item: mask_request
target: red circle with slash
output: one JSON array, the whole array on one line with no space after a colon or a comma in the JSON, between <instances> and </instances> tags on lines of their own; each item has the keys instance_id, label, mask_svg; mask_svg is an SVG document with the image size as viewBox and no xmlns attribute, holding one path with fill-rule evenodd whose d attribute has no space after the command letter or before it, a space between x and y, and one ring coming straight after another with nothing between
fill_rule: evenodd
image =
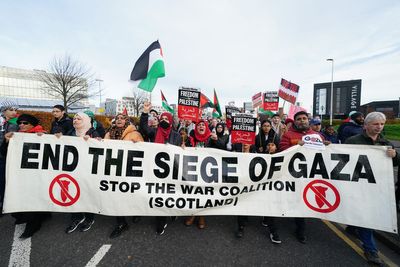
<instances>
[{"instance_id":1,"label":"red circle with slash","mask_svg":"<svg viewBox=\"0 0 400 267\"><path fill-rule=\"evenodd\" d=\"M49 194L52 201L56 204L62 206L70 206L72 205L79 199L80 195L80 188L76 180L71 176L67 174L60 174L54 178L50 184L49 189ZM55 186L59 186L61 190L60 193L60 199L56 198L53 191ZM74 196L70 194L69 185L72 184L75 188L76 192Z\"/></svg>"},{"instance_id":2,"label":"red circle with slash","mask_svg":"<svg viewBox=\"0 0 400 267\"><path fill-rule=\"evenodd\" d=\"M340 196L338 190L330 183L323 180L316 180L309 183L305 188L303 192L303 199L306 205L312 210L323 213L328 213L333 211L339 206L340 202ZM316 206L312 205L308 199L307 194L310 189L315 197ZM328 192L332 191L334 196L334 201L327 200L326 194L327 190ZM322 186L318 186L319 183L327 187Z\"/></svg>"}]
</instances>

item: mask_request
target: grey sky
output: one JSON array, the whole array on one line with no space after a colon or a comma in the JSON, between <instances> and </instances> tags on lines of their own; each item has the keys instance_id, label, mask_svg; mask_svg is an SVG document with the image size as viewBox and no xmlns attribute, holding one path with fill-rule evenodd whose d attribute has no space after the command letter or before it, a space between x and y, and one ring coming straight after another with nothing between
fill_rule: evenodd
<instances>
[{"instance_id":1,"label":"grey sky","mask_svg":"<svg viewBox=\"0 0 400 267\"><path fill-rule=\"evenodd\" d=\"M159 39L164 51L166 70L166 77L159 81L153 93L154 103L160 104L160 88L170 103L176 102L178 86L200 87L211 99L214 87L223 106L232 99L238 105L245 101L250 101L252 95L259 91L276 90L282 77L300 85L299 101L309 110L312 103L313 84L330 81L331 65L325 58L335 58L335 80L362 79L362 103L378 100L398 100L400 81L400 1L376 1L258 1L253 0L239 1L93 1L24 1L2 0L0 6L0 65L32 69L46 69L53 56L68 53L89 66L104 83L107 97L128 96L133 86L127 81L135 61L152 41Z\"/></svg>"}]
</instances>

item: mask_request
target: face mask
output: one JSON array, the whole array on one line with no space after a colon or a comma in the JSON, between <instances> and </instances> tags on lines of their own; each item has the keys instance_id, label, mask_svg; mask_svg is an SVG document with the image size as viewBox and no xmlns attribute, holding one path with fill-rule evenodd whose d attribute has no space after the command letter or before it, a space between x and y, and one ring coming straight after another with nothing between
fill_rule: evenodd
<instances>
[{"instance_id":1,"label":"face mask","mask_svg":"<svg viewBox=\"0 0 400 267\"><path fill-rule=\"evenodd\" d=\"M159 123L160 127L163 127L161 128L165 129L169 128L169 123L163 120Z\"/></svg>"}]
</instances>

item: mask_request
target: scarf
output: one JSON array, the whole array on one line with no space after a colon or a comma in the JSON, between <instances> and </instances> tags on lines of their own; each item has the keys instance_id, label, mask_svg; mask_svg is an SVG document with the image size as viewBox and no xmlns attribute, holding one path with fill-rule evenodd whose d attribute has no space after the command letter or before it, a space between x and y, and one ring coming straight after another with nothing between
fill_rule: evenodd
<instances>
[{"instance_id":1,"label":"scarf","mask_svg":"<svg viewBox=\"0 0 400 267\"><path fill-rule=\"evenodd\" d=\"M36 125L38 126L35 126L29 130L27 131L18 130L20 131L18 132L33 133L44 133L46 132L42 127L41 125Z\"/></svg>"},{"instance_id":2,"label":"scarf","mask_svg":"<svg viewBox=\"0 0 400 267\"><path fill-rule=\"evenodd\" d=\"M109 136L110 134L110 139L117 140L121 140L122 138L122 136L127 127L130 125L128 116L125 115L121 113L120 113L116 115L114 119L116 121L118 116L124 116L125 122L124 126L122 127L118 127L115 125L114 125L108 130Z\"/></svg>"},{"instance_id":3,"label":"scarf","mask_svg":"<svg viewBox=\"0 0 400 267\"><path fill-rule=\"evenodd\" d=\"M86 114L82 112L78 112L75 116L76 117L78 117L82 119L82 123L80 127L78 128L77 128L74 126L76 134L76 136L81 137L85 136L86 134L92 126L90 117Z\"/></svg>"},{"instance_id":4,"label":"scarf","mask_svg":"<svg viewBox=\"0 0 400 267\"><path fill-rule=\"evenodd\" d=\"M207 122L204 120L200 120L200 121L196 123L195 129L194 132L195 140L194 140L196 144L200 142L205 143L207 141L211 134L210 130L209 130ZM200 134L198 131L198 126L202 121L205 125L205 130L204 134Z\"/></svg>"},{"instance_id":5,"label":"scarf","mask_svg":"<svg viewBox=\"0 0 400 267\"><path fill-rule=\"evenodd\" d=\"M169 121L169 127L166 129L163 128L159 126L156 133L155 140L154 142L157 143L165 144L169 137L170 133L172 129L173 118L171 113L167 112L165 112L160 115L160 120L163 116L167 116Z\"/></svg>"}]
</instances>

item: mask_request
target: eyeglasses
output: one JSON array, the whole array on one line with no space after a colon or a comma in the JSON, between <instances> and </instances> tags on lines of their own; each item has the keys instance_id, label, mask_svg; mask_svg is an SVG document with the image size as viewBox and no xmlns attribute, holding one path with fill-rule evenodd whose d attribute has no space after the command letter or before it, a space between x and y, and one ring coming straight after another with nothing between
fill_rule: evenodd
<instances>
[{"instance_id":1,"label":"eyeglasses","mask_svg":"<svg viewBox=\"0 0 400 267\"><path fill-rule=\"evenodd\" d=\"M22 124L26 125L31 124L29 122L25 121L21 121L18 123L19 125Z\"/></svg>"}]
</instances>

